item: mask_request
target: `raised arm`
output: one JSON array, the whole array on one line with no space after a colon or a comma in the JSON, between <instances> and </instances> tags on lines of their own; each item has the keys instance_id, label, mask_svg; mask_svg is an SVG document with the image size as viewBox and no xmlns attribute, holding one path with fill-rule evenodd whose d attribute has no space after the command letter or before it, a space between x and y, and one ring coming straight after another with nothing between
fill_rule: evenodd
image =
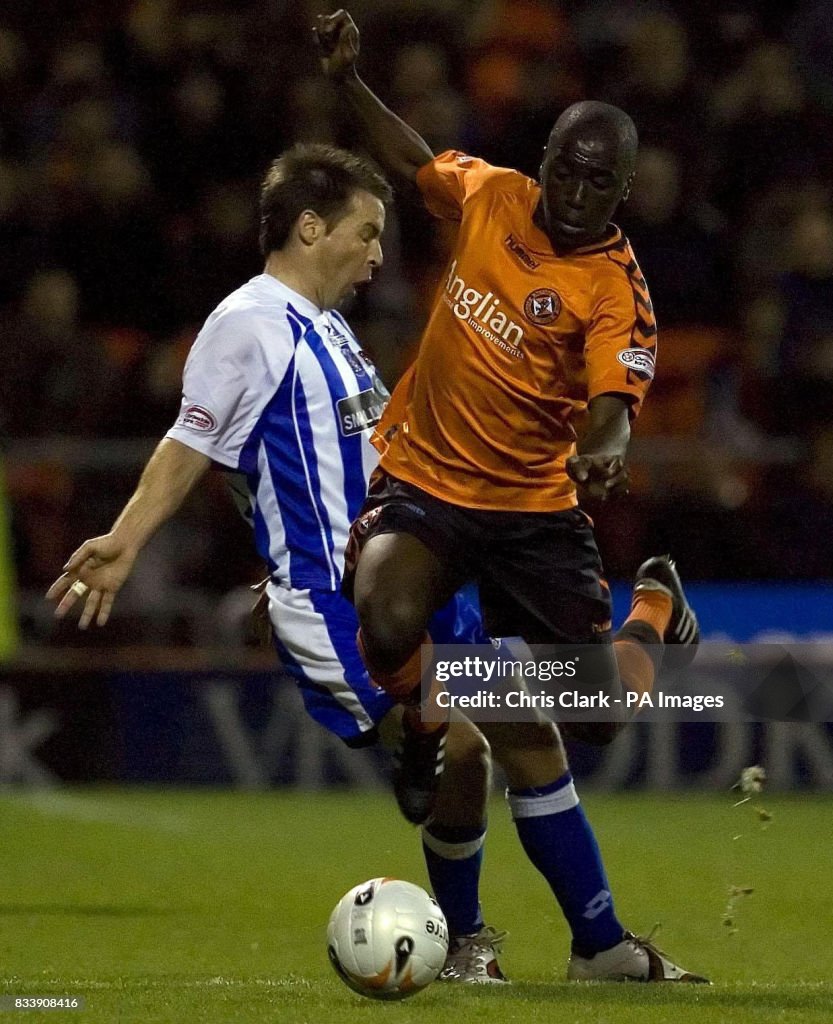
<instances>
[{"instance_id":1,"label":"raised arm","mask_svg":"<svg viewBox=\"0 0 833 1024\"><path fill-rule=\"evenodd\" d=\"M116 595L127 578L140 551L161 525L171 518L210 466L211 460L205 455L171 438L165 438L158 445L145 468L135 491L108 534L85 541L70 558L64 567L64 572L52 585L45 596L57 603L55 614L61 619L80 598L85 602L78 627L85 630L94 618L101 627L107 622Z\"/></svg>"},{"instance_id":2,"label":"raised arm","mask_svg":"<svg viewBox=\"0 0 833 1024\"><path fill-rule=\"evenodd\" d=\"M341 96L347 103L359 127L362 143L387 172L414 185L418 170L433 159L434 155L424 139L384 105L359 77L355 67L359 49L359 32L350 14L342 9L330 15L318 17L313 31L317 42L322 68L327 76L337 84Z\"/></svg>"}]
</instances>

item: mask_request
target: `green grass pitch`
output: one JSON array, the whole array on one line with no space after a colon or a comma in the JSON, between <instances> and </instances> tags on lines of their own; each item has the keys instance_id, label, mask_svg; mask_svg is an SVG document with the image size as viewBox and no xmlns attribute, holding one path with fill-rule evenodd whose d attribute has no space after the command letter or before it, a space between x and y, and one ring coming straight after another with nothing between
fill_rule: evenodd
<instances>
[{"instance_id":1,"label":"green grass pitch","mask_svg":"<svg viewBox=\"0 0 833 1024\"><path fill-rule=\"evenodd\" d=\"M602 844L620 916L628 927L643 933L662 921L659 944L686 966L712 976L714 986L572 985L563 981L568 942L566 927L545 885L522 855L502 800L493 805L482 888L487 921L511 932L501 963L514 984L497 990L436 984L407 1002L386 1004L361 999L341 984L327 962L323 939L329 911L345 890L368 877L387 874L426 884L417 833L399 820L390 796L380 794L78 788L42 792L8 789L0 793L0 993L28 995L82 995L86 1011L1 1012L0 1019L155 1024L266 1024L339 1024L343 1022L544 1021L561 1024L828 1023L833 1019L833 846L830 841L833 798L805 795L760 799L774 819L763 828L751 804L733 808L733 795L585 795L584 801ZM736 907L734 935L722 921L730 885L755 887Z\"/></svg>"}]
</instances>

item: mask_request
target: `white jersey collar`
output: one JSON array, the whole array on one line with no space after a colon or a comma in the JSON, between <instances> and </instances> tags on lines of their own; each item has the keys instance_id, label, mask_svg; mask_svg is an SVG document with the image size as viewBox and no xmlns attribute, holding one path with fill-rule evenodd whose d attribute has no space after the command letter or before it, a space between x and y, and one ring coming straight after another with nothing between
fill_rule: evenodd
<instances>
[{"instance_id":1,"label":"white jersey collar","mask_svg":"<svg viewBox=\"0 0 833 1024\"><path fill-rule=\"evenodd\" d=\"M311 319L315 319L321 316L323 312L317 305L307 298L289 287L271 274L264 273L252 279L253 283L270 290L292 305L301 314L307 316Z\"/></svg>"}]
</instances>

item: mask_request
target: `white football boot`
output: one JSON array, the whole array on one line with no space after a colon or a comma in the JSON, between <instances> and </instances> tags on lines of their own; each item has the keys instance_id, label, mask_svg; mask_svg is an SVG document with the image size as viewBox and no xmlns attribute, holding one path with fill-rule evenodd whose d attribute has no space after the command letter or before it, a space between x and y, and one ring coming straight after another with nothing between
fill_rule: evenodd
<instances>
[{"instance_id":1,"label":"white football boot","mask_svg":"<svg viewBox=\"0 0 833 1024\"><path fill-rule=\"evenodd\" d=\"M479 932L473 935L451 937L446 961L438 980L458 983L473 984L504 984L508 983L498 964L497 957L508 932L500 932L489 926L484 926Z\"/></svg>"},{"instance_id":2,"label":"white football boot","mask_svg":"<svg viewBox=\"0 0 833 1024\"><path fill-rule=\"evenodd\" d=\"M655 947L650 941L650 936L643 939L627 931L621 942L612 948L596 954L591 958L584 958L572 953L568 961L567 980L589 981L683 982L688 983L711 984L708 979L685 970L672 962L667 955Z\"/></svg>"}]
</instances>

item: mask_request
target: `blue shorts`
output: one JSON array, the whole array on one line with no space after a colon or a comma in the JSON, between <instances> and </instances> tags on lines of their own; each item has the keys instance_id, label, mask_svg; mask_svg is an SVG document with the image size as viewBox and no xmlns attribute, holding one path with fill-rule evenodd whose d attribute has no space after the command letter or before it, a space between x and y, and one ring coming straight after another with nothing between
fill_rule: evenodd
<instances>
[{"instance_id":1,"label":"blue shorts","mask_svg":"<svg viewBox=\"0 0 833 1024\"><path fill-rule=\"evenodd\" d=\"M368 746L378 739L377 725L395 703L384 691L372 684L356 646L358 621L354 607L340 592L288 588L270 584L268 588L270 617L276 649L285 670L298 684L307 711L313 719L352 746ZM429 630L435 643L441 644L490 642L482 626L477 588L467 585L433 617Z\"/></svg>"}]
</instances>

